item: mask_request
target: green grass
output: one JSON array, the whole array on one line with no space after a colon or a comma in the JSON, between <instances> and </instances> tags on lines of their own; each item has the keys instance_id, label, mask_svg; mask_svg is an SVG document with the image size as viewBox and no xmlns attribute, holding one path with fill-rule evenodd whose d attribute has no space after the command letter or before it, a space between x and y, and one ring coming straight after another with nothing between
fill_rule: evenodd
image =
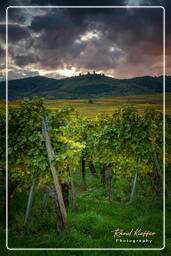
<instances>
[{"instance_id":1,"label":"green grass","mask_svg":"<svg viewBox=\"0 0 171 256\"><path fill-rule=\"evenodd\" d=\"M51 207L42 210L40 204L34 203L33 214L26 228L23 227L23 210L17 211L13 209L16 215L10 218L13 218L9 232L9 247L13 248L41 248L103 248L122 247L122 245L117 245L111 231L118 228L122 228L128 230L139 228L151 230L158 232L152 247L162 247L162 236L161 232L162 226L162 211L157 208L157 202L152 204L153 208L149 209L147 206L142 208L140 204L136 203L135 205L129 206L124 203L120 203L116 202L110 203L105 200L101 201L93 198L93 193L90 189L91 197L84 199L84 194L78 197L79 211L75 214L71 208L68 213L70 225L68 231L59 236L56 232L55 215ZM15 200L26 202L26 195L22 196L19 192ZM125 244L123 247L132 247L132 245ZM144 247L138 244L137 243L134 247ZM36 198L40 198L39 193Z\"/></svg>"},{"instance_id":2,"label":"green grass","mask_svg":"<svg viewBox=\"0 0 171 256\"><path fill-rule=\"evenodd\" d=\"M83 190L82 183L80 175L75 176L75 180L77 192L77 197L79 208L78 212L74 212L72 208L72 201L68 210L69 228L59 236L56 232L55 214L49 198L42 206L42 193L36 192L31 216L27 226L23 227L24 216L28 195L27 193L18 192L11 201L11 205L9 219L10 219L9 238L9 247L12 248L112 248L131 247L135 248L140 247L158 248L162 247L162 200L148 193L142 198L140 187L137 188L137 193L133 205L128 205L126 201L117 201L115 197L115 191L113 191L113 201L109 202L107 198L106 193L101 184L99 179L95 179L88 173L87 182L88 186L86 191ZM157 234L153 240L152 245L134 244L117 244L114 239L111 231L118 228L129 230L139 228L143 230L148 230L155 231ZM105 251L105 255L140 255L169 256L169 252L171 247L167 247L164 251L116 251ZM104 251L66 251L62 252L50 251L44 251L43 255L102 255ZM32 252L26 251L7 251L2 244L2 251L1 255L38 255L37 251ZM167 246L171 239L171 223L170 220L167 226ZM167 201L168 208L167 212L168 216L171 209L169 206L170 201ZM5 234L5 230L1 228L2 234ZM168 182L170 182L170 173L168 177ZM1 244L5 242L3 237Z\"/></svg>"}]
</instances>

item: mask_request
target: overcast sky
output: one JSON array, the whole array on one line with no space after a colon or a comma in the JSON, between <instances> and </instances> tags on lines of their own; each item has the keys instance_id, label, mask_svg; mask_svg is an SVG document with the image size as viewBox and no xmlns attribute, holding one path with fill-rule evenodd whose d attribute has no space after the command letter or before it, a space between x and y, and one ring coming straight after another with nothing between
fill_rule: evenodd
<instances>
[{"instance_id":1,"label":"overcast sky","mask_svg":"<svg viewBox=\"0 0 171 256\"><path fill-rule=\"evenodd\" d=\"M8 28L9 32L9 78L12 79L29 76L40 75L57 78L76 75L94 70L98 73L103 73L118 78L125 78L150 75L155 76L162 75L163 55L163 8L126 8L122 9L110 8L43 8L19 8L11 8L8 10L9 22ZM170 9L169 2L165 1L133 0L126 0L114 1L105 1L105 5L122 5L127 6L132 5L161 5L166 7L166 48L167 58L166 73L171 76L171 60L170 56L171 52L171 35L169 30L171 26L169 14ZM7 1L3 0L1 4L0 39L1 79L5 72L5 19L4 11L7 5L26 5L53 5L54 1L46 1L41 0L33 1ZM79 1L69 1L70 5L78 5ZM65 5L67 1L55 1L57 3ZM91 4L97 5L96 1L91 1Z\"/></svg>"}]
</instances>

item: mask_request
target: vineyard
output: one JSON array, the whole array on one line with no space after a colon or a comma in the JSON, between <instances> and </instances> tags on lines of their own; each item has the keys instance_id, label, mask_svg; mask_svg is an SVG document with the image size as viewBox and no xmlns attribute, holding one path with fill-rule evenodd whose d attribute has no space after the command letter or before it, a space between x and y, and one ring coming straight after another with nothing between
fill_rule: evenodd
<instances>
[{"instance_id":1,"label":"vineyard","mask_svg":"<svg viewBox=\"0 0 171 256\"><path fill-rule=\"evenodd\" d=\"M111 114L99 114L91 119L81 114L68 104L55 111L50 111L45 107L43 99L36 97L31 100L26 98L18 103L19 107L15 108L9 107L8 112L8 206L9 228L9 247L40 248L106 248L141 247L162 248L162 221L163 215L162 211L163 197L163 145L164 141L163 132L163 114L150 107L145 108L143 112L139 112L134 106L122 105ZM118 227L127 230L134 228L140 228L144 230L151 230L157 232L153 244L116 244L111 232ZM6 134L5 125L6 121L5 105L1 104L0 121L1 134L0 139L1 146L0 153L1 183L5 180L5 138ZM166 170L169 170L171 162L170 153L170 129L171 121L170 116L166 115L165 127L166 137L165 157ZM1 215L5 218L5 194L2 188L3 208ZM165 194L167 202L169 195L169 188L166 184ZM30 238L35 235L35 240Z\"/></svg>"}]
</instances>

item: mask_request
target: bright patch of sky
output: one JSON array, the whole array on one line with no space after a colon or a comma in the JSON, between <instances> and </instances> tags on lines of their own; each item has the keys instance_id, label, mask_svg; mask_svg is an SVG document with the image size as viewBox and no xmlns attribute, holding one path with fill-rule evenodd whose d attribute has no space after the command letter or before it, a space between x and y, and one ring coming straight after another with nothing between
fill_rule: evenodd
<instances>
[{"instance_id":1,"label":"bright patch of sky","mask_svg":"<svg viewBox=\"0 0 171 256\"><path fill-rule=\"evenodd\" d=\"M83 41L88 41L92 39L92 38L96 38L99 39L100 38L100 34L99 31L90 31L81 36L80 40Z\"/></svg>"}]
</instances>

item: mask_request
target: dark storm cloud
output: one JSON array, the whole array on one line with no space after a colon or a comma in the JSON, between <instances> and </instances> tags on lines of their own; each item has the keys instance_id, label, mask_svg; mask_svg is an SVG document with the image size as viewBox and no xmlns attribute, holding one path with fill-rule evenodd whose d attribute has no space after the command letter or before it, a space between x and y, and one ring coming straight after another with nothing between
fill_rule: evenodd
<instances>
[{"instance_id":1,"label":"dark storm cloud","mask_svg":"<svg viewBox=\"0 0 171 256\"><path fill-rule=\"evenodd\" d=\"M50 9L46 14L35 17L32 21L29 29L39 34L34 43L36 54L39 55L39 60L41 68L63 68L67 66L73 65L79 68L101 69L116 68L117 64L121 62L126 62L134 64L142 61L144 54L150 54L149 45L153 54L162 55L162 9L132 9L131 11L126 9L101 9L97 8L93 9L75 9L71 9ZM99 38L93 37L86 41L81 41L81 37L90 31L99 32ZM109 50L115 44L115 48L113 52Z\"/></svg>"},{"instance_id":2,"label":"dark storm cloud","mask_svg":"<svg viewBox=\"0 0 171 256\"><path fill-rule=\"evenodd\" d=\"M149 71L155 71L155 65L159 67L162 60L162 9L137 9L129 8L121 9L103 8L101 9L97 8L93 9L89 8L53 9L46 9L41 13L36 13L35 9L29 10L23 9L9 9L9 18L10 22L9 29L9 38L13 48L9 49L13 62L20 67L37 64L37 69L51 70L75 67L79 70L84 69L109 70L114 70L124 74L128 73L134 75L138 69L144 74ZM45 0L38 0L18 1L16 0L9 3L15 5L62 5L81 5L108 5L112 6L123 5L162 5L166 7L166 53L171 55L171 47L169 42L171 39L170 1L154 0L139 0L135 1L131 0L104 1L100 2L95 0L90 1L86 1ZM5 41L4 31L5 27L1 23L0 28L0 38ZM91 31L93 35L88 40L82 39Z\"/></svg>"},{"instance_id":3,"label":"dark storm cloud","mask_svg":"<svg viewBox=\"0 0 171 256\"><path fill-rule=\"evenodd\" d=\"M79 20L79 15L76 20L70 15L73 15L69 13L67 9L66 10L60 9L50 9L46 15L43 15L35 17L32 22L29 28L33 31L35 32L39 32L41 33L39 39L42 48L57 48L61 46L66 46L73 43L73 42L79 34L84 33L84 32L87 28L88 24L86 22L86 18L85 16L80 19Z\"/></svg>"},{"instance_id":4,"label":"dark storm cloud","mask_svg":"<svg viewBox=\"0 0 171 256\"><path fill-rule=\"evenodd\" d=\"M0 44L0 59L3 59L5 56L5 50Z\"/></svg>"},{"instance_id":5,"label":"dark storm cloud","mask_svg":"<svg viewBox=\"0 0 171 256\"><path fill-rule=\"evenodd\" d=\"M39 35L34 42L34 46L36 53L39 57L40 65L41 67L52 68L58 68L56 67L64 68L64 66L69 66L73 64L73 59L79 57L80 53L86 46L86 42L81 42L78 44L75 43L76 40L80 38L80 36L86 32L88 28L88 24L85 17L78 21L73 19L67 10L57 9L50 9L46 14L35 17L29 27L34 33L38 33Z\"/></svg>"},{"instance_id":6,"label":"dark storm cloud","mask_svg":"<svg viewBox=\"0 0 171 256\"><path fill-rule=\"evenodd\" d=\"M24 26L22 26L18 24L8 24L8 39L9 43L13 43L13 44L23 39L26 40L27 40L27 39L30 35L28 28ZM6 39L6 25L4 24L0 24L0 38L4 43Z\"/></svg>"},{"instance_id":7,"label":"dark storm cloud","mask_svg":"<svg viewBox=\"0 0 171 256\"><path fill-rule=\"evenodd\" d=\"M125 4L125 0L107 0L103 1L95 0L81 0L83 1L77 0L31 0L31 5L46 5L63 6L97 6L102 5L106 6L119 5L123 5Z\"/></svg>"},{"instance_id":8,"label":"dark storm cloud","mask_svg":"<svg viewBox=\"0 0 171 256\"><path fill-rule=\"evenodd\" d=\"M16 8L17 9L12 9L12 12L11 9L8 9L8 21L9 23L12 22L10 23L14 22L23 24L26 20L27 18L24 14L23 16L23 12L21 8L20 10Z\"/></svg>"},{"instance_id":9,"label":"dark storm cloud","mask_svg":"<svg viewBox=\"0 0 171 256\"><path fill-rule=\"evenodd\" d=\"M23 55L19 56L15 56L15 61L16 65L20 66L20 67L29 65L30 64L36 63L40 60L35 56L32 56Z\"/></svg>"},{"instance_id":10,"label":"dark storm cloud","mask_svg":"<svg viewBox=\"0 0 171 256\"><path fill-rule=\"evenodd\" d=\"M112 51L114 52L109 52L109 50L102 48L99 53L97 50L96 52L95 48L91 48L93 49L88 49L87 54L85 54L84 58L79 60L77 63L77 67L81 66L86 69L104 70L107 71L107 70L112 68L116 68L121 59L124 55L124 53L118 50ZM90 55L89 53L90 50Z\"/></svg>"},{"instance_id":11,"label":"dark storm cloud","mask_svg":"<svg viewBox=\"0 0 171 256\"><path fill-rule=\"evenodd\" d=\"M12 6L16 6L25 5L27 4L28 6L31 2L31 0L26 0L28 1L22 0L1 0L0 3L0 21L5 22L6 10L7 7ZM26 17L22 15L22 11L21 10L19 11L18 9L14 9L12 13L10 15L9 21L14 22L22 22L26 20Z\"/></svg>"},{"instance_id":12,"label":"dark storm cloud","mask_svg":"<svg viewBox=\"0 0 171 256\"><path fill-rule=\"evenodd\" d=\"M30 29L35 30L33 31L38 32L44 30L50 30L65 29L67 26L68 28L69 17L65 15L64 11L61 9L49 9L49 12L48 9L45 9L45 15L42 15L35 17L30 26Z\"/></svg>"}]
</instances>

